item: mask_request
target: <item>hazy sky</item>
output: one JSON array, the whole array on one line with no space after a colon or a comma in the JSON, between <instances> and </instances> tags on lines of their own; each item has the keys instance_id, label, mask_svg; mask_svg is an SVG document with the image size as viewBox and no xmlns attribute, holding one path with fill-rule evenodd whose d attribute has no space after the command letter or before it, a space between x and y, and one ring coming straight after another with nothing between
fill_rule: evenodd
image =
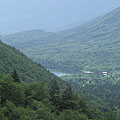
<instances>
[{"instance_id":1,"label":"hazy sky","mask_svg":"<svg viewBox=\"0 0 120 120\"><path fill-rule=\"evenodd\" d=\"M60 30L64 28L70 27L77 24L81 24L91 19L104 14L118 7L120 7L120 0L0 0L0 32L10 32L15 31L13 32L19 31L33 29L44 29L48 31L56 30Z\"/></svg>"}]
</instances>

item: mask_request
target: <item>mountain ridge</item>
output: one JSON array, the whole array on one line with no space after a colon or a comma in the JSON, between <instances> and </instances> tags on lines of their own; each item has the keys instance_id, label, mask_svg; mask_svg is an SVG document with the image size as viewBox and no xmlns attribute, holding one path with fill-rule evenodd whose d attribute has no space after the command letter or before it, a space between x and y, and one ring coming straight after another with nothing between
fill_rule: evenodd
<instances>
[{"instance_id":1,"label":"mountain ridge","mask_svg":"<svg viewBox=\"0 0 120 120\"><path fill-rule=\"evenodd\" d=\"M73 72L77 73L81 70L102 71L110 71L118 69L120 69L120 66L118 61L120 57L119 55L120 49L119 50L120 38L120 34L119 36L120 29L119 24L120 26L120 8L118 8L102 16L96 18L91 21L77 27L67 30L62 31L55 33L46 33L42 36L41 34L35 35L37 36L32 36L31 42L28 42L29 40L25 34L21 38L15 34L16 36L12 35L3 37L3 41L8 44L13 45L18 48L17 44L18 46L19 44L19 49L35 61L42 64L44 66L49 69L55 70L63 72L73 73ZM21 43L20 42L16 43L16 40L18 41L22 40L27 42L25 47L25 42ZM10 42L8 41L11 40Z\"/></svg>"},{"instance_id":2,"label":"mountain ridge","mask_svg":"<svg viewBox=\"0 0 120 120\"><path fill-rule=\"evenodd\" d=\"M28 57L18 50L15 49L15 48L2 43L0 40L0 54L1 52L0 57L0 74L10 74L15 70L17 71L21 81L26 82L37 82L41 81L42 83L42 81L48 83L50 83L50 81L56 79L57 81L58 79L61 84L62 82L62 80L61 80L55 76L47 70L42 66L39 64L34 63L33 61L28 58Z\"/></svg>"}]
</instances>

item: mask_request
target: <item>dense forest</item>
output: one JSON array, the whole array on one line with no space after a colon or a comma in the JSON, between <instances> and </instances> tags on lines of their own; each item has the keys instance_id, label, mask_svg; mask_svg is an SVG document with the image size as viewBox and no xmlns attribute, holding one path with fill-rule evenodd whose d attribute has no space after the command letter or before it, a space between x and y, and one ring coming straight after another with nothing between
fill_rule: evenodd
<instances>
[{"instance_id":1,"label":"dense forest","mask_svg":"<svg viewBox=\"0 0 120 120\"><path fill-rule=\"evenodd\" d=\"M0 42L0 71L0 111L0 119L3 120L118 120L120 119L119 94L119 86L117 84L120 80L113 81L115 76L117 78L115 73L112 77L108 76L106 78L98 76L86 76L82 74L70 76L65 76L62 80L51 73L39 64L36 64L33 62L22 53L14 48ZM116 81L116 85L111 87L107 82L113 83L114 84ZM86 86L89 80L90 85ZM104 84L106 89L104 91L103 86ZM107 87L106 88L106 83L110 86ZM111 82L106 79L111 79ZM22 70L24 70L24 75L22 71ZM37 76L39 73L40 77ZM85 88L81 88L81 86L84 87ZM99 87L96 85L100 85Z\"/></svg>"},{"instance_id":2,"label":"dense forest","mask_svg":"<svg viewBox=\"0 0 120 120\"><path fill-rule=\"evenodd\" d=\"M119 85L115 87L113 86L106 87L106 92L104 92L104 96L99 94L103 89L102 88L97 91L96 86L98 82L96 81L98 78L94 76L90 78L88 77L87 81L91 82L89 86L85 85L85 89L81 89L81 84L83 87L83 82L76 81L76 76L74 75L69 77L74 77L74 79L79 85L75 86L76 84L69 78L69 82L66 77L62 80L51 73L39 64L36 64L33 62L26 56L18 50L14 48L0 42L0 71L0 119L3 120L120 120L119 103L119 92L117 89ZM78 75L78 77L81 81L86 76ZM100 82L100 85L105 82L106 78L102 78L102 82ZM116 74L111 77L111 83L116 75ZM110 99L109 100L104 99L107 95ZM110 91L111 89L111 94L108 94L108 87ZM112 83L116 82L117 83L118 79ZM116 97L116 100L111 98ZM40 77L36 76L40 74ZM22 73L24 69L24 74ZM117 93L114 95L115 91ZM99 75L99 79L101 78ZM108 78L109 80L109 75Z\"/></svg>"},{"instance_id":3,"label":"dense forest","mask_svg":"<svg viewBox=\"0 0 120 120\"><path fill-rule=\"evenodd\" d=\"M35 62L40 63L48 69L55 71L71 73L78 73L82 70L99 71L107 71L107 72L120 70L119 60L120 58L120 53L119 55L120 49L120 26L120 8L117 8L111 12L90 21L80 26L70 29L67 30L54 33L50 32L46 32L42 30L35 30L22 32L11 35L3 36L2 39L4 42L13 46L14 46L22 51L28 56L35 61Z\"/></svg>"},{"instance_id":4,"label":"dense forest","mask_svg":"<svg viewBox=\"0 0 120 120\"><path fill-rule=\"evenodd\" d=\"M17 50L13 47L9 46L5 44L3 44L0 40L0 73L3 74L9 74L15 70L17 70L19 73L20 80L22 80L24 82L41 81L48 82L48 83L56 77L56 79L57 79L61 82L60 85L62 82L63 81L59 80L59 78L55 76L47 70L42 66L39 64L34 63L33 61L28 58L28 57L18 50Z\"/></svg>"},{"instance_id":5,"label":"dense forest","mask_svg":"<svg viewBox=\"0 0 120 120\"><path fill-rule=\"evenodd\" d=\"M94 107L90 107L86 102L85 100L81 98L78 94L75 93L69 85L63 90L60 89L56 79L54 79L51 83L49 88L43 83L39 82L35 83L23 84L20 80L19 82L19 77L17 73L13 72L11 76L9 75L0 75L0 119L3 120L119 120L120 118L120 111L116 108L118 110L112 110L104 112Z\"/></svg>"},{"instance_id":6,"label":"dense forest","mask_svg":"<svg viewBox=\"0 0 120 120\"><path fill-rule=\"evenodd\" d=\"M114 74L115 73L108 75L103 75L87 74L84 73L80 74L76 74L62 77L60 78L64 80L73 86L75 90L80 91L81 91L85 94L87 94L97 97L100 101L95 103L101 103L97 105L99 106L97 107L100 107L102 109L108 109L107 105L108 106L110 106L114 108L115 107L120 108L120 100L119 102L120 96L120 91L119 93L120 85L120 79L118 73ZM91 104L93 104L89 98L88 101ZM103 100L106 105L102 106ZM109 105L106 104L110 103L109 104Z\"/></svg>"}]
</instances>

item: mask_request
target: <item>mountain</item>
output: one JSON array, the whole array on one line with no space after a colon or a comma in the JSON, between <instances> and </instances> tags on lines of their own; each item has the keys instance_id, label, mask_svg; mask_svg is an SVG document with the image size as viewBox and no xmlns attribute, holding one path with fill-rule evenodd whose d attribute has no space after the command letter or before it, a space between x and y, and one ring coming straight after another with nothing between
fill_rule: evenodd
<instances>
[{"instance_id":1,"label":"mountain","mask_svg":"<svg viewBox=\"0 0 120 120\"><path fill-rule=\"evenodd\" d=\"M40 81L49 82L54 79L61 81L60 83L62 83L62 81L47 70L42 66L39 64L34 63L33 61L28 58L28 57L18 50L17 50L13 47L7 46L9 45L3 44L1 41L0 44L0 74L10 74L15 70L17 71L21 81L26 82L38 82Z\"/></svg>"},{"instance_id":2,"label":"mountain","mask_svg":"<svg viewBox=\"0 0 120 120\"><path fill-rule=\"evenodd\" d=\"M109 72L115 70L120 70L120 65L119 61L120 57L120 25L120 8L118 8L102 16L96 18L80 26L70 29L67 30L54 33L46 32L41 30L27 31L6 36L3 36L2 39L4 42L13 46L14 46L25 53L28 56L38 63L40 63L47 68L56 71L60 71L70 73L78 73L82 70L89 70L94 72L97 71L105 71Z\"/></svg>"}]
</instances>

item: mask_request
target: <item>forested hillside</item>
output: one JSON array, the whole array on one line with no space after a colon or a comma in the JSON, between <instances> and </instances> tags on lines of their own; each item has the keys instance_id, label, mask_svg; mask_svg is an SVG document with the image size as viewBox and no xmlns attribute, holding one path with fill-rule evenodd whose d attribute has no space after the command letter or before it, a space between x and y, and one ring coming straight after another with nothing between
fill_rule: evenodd
<instances>
[{"instance_id":1,"label":"forested hillside","mask_svg":"<svg viewBox=\"0 0 120 120\"><path fill-rule=\"evenodd\" d=\"M52 80L56 78L57 79L60 81L62 81L58 79L60 78L58 78L48 71L43 67L39 64L34 63L33 61L28 58L28 57L18 50L17 50L13 47L7 46L9 45L3 44L0 40L0 74L11 74L16 70L19 74L20 80L26 82L32 82L39 81L37 82L41 81L48 82L48 83Z\"/></svg>"},{"instance_id":2,"label":"forested hillside","mask_svg":"<svg viewBox=\"0 0 120 120\"><path fill-rule=\"evenodd\" d=\"M120 86L120 73L116 73L114 72L108 75L96 74L84 74L86 73L77 74L66 76L61 77L61 79L65 80L67 82L78 91L83 91L84 94L88 94L93 96L97 96L96 97L105 101L107 102L105 103L110 103L109 107L110 106L112 106L114 108L115 106L119 108L120 106L119 107L120 100L119 102L120 96L120 90L119 92ZM102 108L102 104L98 107ZM93 100L88 100L88 102L90 102ZM103 103L101 102L103 101L99 102L99 103ZM103 108L105 108L104 106Z\"/></svg>"},{"instance_id":3,"label":"forested hillside","mask_svg":"<svg viewBox=\"0 0 120 120\"><path fill-rule=\"evenodd\" d=\"M78 95L74 90L73 92L73 90L69 84L67 85L61 80L50 73L46 70L40 65L34 63L22 53L14 48L0 42L0 53L1 51L0 58L0 102L0 119L3 120L37 120L41 119L46 120L74 120L72 119L79 120L87 120L91 119L96 120L96 119L101 120L113 120L119 120L119 110L118 110L116 114L116 110L117 109L119 109L119 103L113 104L113 106L108 102L103 100L105 99L94 94L92 94L92 88L90 92L90 86L88 86L85 92L82 88ZM72 85L70 81L68 82L75 88L73 84ZM115 110L115 107L116 104L116 108ZM49 88L48 86L49 83ZM88 90L89 92L86 91Z\"/></svg>"},{"instance_id":4,"label":"forested hillside","mask_svg":"<svg viewBox=\"0 0 120 120\"><path fill-rule=\"evenodd\" d=\"M45 66L46 68L58 71L66 72L71 73L79 73L81 69L82 70L99 71L106 71L119 70L120 66L119 62L120 56L119 51L120 53L120 26L120 8L118 8L113 11L107 14L94 19L89 22L75 28L67 30L54 33L45 32L41 30L29 31L19 33L12 35L5 36L1 39L5 42L18 48L35 61Z\"/></svg>"},{"instance_id":5,"label":"forested hillside","mask_svg":"<svg viewBox=\"0 0 120 120\"><path fill-rule=\"evenodd\" d=\"M85 100L74 92L70 86L67 87L63 90L61 90L56 80L52 80L52 81L49 88L44 84L40 82L28 84L24 84L16 81L16 77L12 77L8 75L1 75L0 78L0 119L3 120L119 120L120 118L120 113L119 109L115 110L110 109L109 111L100 111L102 110L96 108L96 106L92 107L87 104Z\"/></svg>"}]
</instances>

